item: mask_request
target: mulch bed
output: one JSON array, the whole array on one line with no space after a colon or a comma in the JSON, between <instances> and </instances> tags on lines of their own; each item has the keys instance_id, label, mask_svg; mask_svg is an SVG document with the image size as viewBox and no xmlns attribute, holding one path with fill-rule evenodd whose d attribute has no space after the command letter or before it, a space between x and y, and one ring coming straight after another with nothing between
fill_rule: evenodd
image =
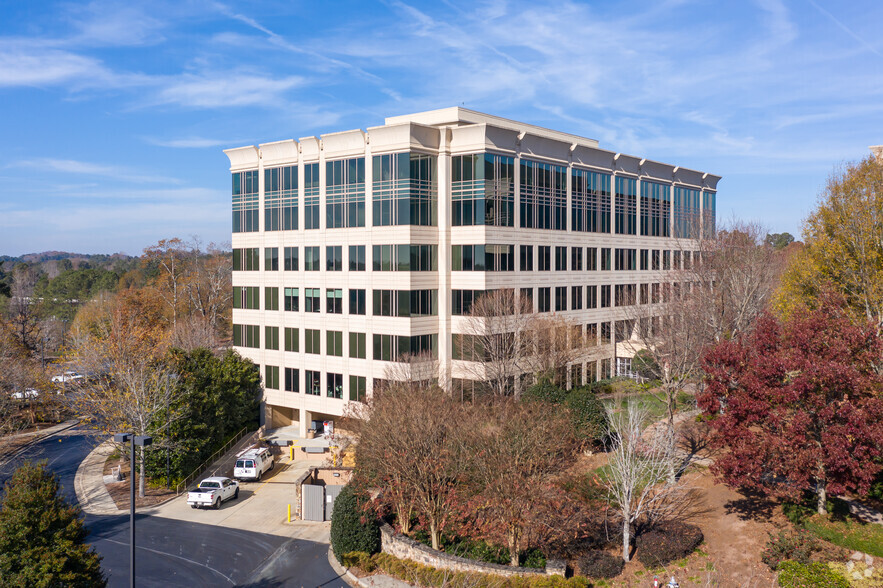
<instances>
[{"instance_id":1,"label":"mulch bed","mask_svg":"<svg viewBox=\"0 0 883 588\"><path fill-rule=\"evenodd\" d=\"M123 481L106 484L107 490L119 509L127 511L130 507L130 464L126 461L121 463L120 457L111 456L106 460L103 474L110 475L113 467L120 466L124 477ZM154 506L176 496L175 491L162 487L151 487L148 479L145 484L145 497L138 496L138 482L136 478L136 508Z\"/></svg>"}]
</instances>

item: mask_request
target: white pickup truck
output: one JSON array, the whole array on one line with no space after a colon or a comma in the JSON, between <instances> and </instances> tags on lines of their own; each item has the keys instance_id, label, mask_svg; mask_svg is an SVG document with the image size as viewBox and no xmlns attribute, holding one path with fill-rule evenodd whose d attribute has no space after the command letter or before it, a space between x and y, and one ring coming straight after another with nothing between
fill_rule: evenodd
<instances>
[{"instance_id":1,"label":"white pickup truck","mask_svg":"<svg viewBox=\"0 0 883 588\"><path fill-rule=\"evenodd\" d=\"M268 448L260 448L256 449L248 449L238 454L234 468L234 478L241 480L252 480L259 481L264 473L274 468L274 457Z\"/></svg>"},{"instance_id":2,"label":"white pickup truck","mask_svg":"<svg viewBox=\"0 0 883 588\"><path fill-rule=\"evenodd\" d=\"M237 499L239 494L239 487L237 481L224 477L210 477L201 481L196 489L188 493L188 498L187 502L192 508L211 507L215 509L219 509L222 502L232 499Z\"/></svg>"}]
</instances>

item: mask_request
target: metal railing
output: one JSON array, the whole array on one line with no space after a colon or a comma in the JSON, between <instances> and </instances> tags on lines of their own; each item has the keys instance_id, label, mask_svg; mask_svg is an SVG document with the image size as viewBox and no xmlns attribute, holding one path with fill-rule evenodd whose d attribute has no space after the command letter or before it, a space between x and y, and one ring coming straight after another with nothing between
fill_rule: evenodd
<instances>
[{"instance_id":1,"label":"metal railing","mask_svg":"<svg viewBox=\"0 0 883 588\"><path fill-rule=\"evenodd\" d=\"M222 455L228 451L246 435L248 428L245 427L235 435L218 450L213 454L195 470L176 486L176 495L179 495L216 460Z\"/></svg>"}]
</instances>

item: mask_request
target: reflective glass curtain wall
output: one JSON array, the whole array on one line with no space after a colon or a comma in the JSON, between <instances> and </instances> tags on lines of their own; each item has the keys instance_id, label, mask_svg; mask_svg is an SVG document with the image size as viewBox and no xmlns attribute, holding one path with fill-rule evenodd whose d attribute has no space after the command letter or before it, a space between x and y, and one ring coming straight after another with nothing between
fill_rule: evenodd
<instances>
[{"instance_id":1,"label":"reflective glass curtain wall","mask_svg":"<svg viewBox=\"0 0 883 588\"><path fill-rule=\"evenodd\" d=\"M707 239L715 237L716 231L716 193L711 191L702 191L703 209L703 237Z\"/></svg>"},{"instance_id":2,"label":"reflective glass curtain wall","mask_svg":"<svg viewBox=\"0 0 883 588\"><path fill-rule=\"evenodd\" d=\"M572 172L572 231L610 233L610 220L611 212L610 175L575 169Z\"/></svg>"},{"instance_id":3,"label":"reflective glass curtain wall","mask_svg":"<svg viewBox=\"0 0 883 588\"><path fill-rule=\"evenodd\" d=\"M264 170L265 180L264 184L265 195L264 200L265 224L265 231L290 230L298 230L298 198L297 191L298 185L297 166L287 166Z\"/></svg>"},{"instance_id":4,"label":"reflective glass curtain wall","mask_svg":"<svg viewBox=\"0 0 883 588\"><path fill-rule=\"evenodd\" d=\"M514 158L486 153L452 156L452 226L484 225L514 227Z\"/></svg>"},{"instance_id":5,"label":"reflective glass curtain wall","mask_svg":"<svg viewBox=\"0 0 883 588\"><path fill-rule=\"evenodd\" d=\"M657 236L666 237L670 236L670 222L671 216L670 207L671 201L670 186L650 181L641 181L641 236Z\"/></svg>"},{"instance_id":6,"label":"reflective glass curtain wall","mask_svg":"<svg viewBox=\"0 0 883 588\"><path fill-rule=\"evenodd\" d=\"M678 238L685 238L692 239L699 238L700 200L700 191L698 190L681 187L675 187L673 198L674 220L674 236Z\"/></svg>"},{"instance_id":7,"label":"reflective glass curtain wall","mask_svg":"<svg viewBox=\"0 0 883 588\"><path fill-rule=\"evenodd\" d=\"M337 228L365 227L365 158L356 158L326 162L326 229Z\"/></svg>"},{"instance_id":8,"label":"reflective glass curtain wall","mask_svg":"<svg viewBox=\"0 0 883 588\"><path fill-rule=\"evenodd\" d=\"M523 228L566 230L567 172L565 167L531 161L522 159L520 163L520 210L521 214L520 225Z\"/></svg>"},{"instance_id":9,"label":"reflective glass curtain wall","mask_svg":"<svg viewBox=\"0 0 883 588\"><path fill-rule=\"evenodd\" d=\"M437 188L436 157L417 153L402 153L373 156L372 207L374 226L391 226L406 225L433 226L437 225Z\"/></svg>"},{"instance_id":10,"label":"reflective glass curtain wall","mask_svg":"<svg viewBox=\"0 0 883 588\"><path fill-rule=\"evenodd\" d=\"M319 229L319 202L320 196L319 163L304 165L304 221L305 229Z\"/></svg>"},{"instance_id":11,"label":"reflective glass curtain wall","mask_svg":"<svg viewBox=\"0 0 883 588\"><path fill-rule=\"evenodd\" d=\"M616 177L615 182L616 193L615 200L615 233L620 234L636 235L637 230L637 183L635 179L623 177Z\"/></svg>"},{"instance_id":12,"label":"reflective glass curtain wall","mask_svg":"<svg viewBox=\"0 0 883 588\"><path fill-rule=\"evenodd\" d=\"M259 181L258 170L232 173L232 232L256 232L260 230L259 225Z\"/></svg>"}]
</instances>

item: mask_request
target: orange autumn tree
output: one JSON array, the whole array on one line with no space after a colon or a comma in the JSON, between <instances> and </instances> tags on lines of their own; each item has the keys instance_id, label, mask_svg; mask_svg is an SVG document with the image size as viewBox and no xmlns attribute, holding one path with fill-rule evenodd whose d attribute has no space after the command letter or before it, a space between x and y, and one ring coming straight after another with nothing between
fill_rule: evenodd
<instances>
[{"instance_id":1,"label":"orange autumn tree","mask_svg":"<svg viewBox=\"0 0 883 588\"><path fill-rule=\"evenodd\" d=\"M166 362L169 334L161 322L162 310L147 291L127 291L102 302L95 302L88 312L78 317L73 329L74 335L70 351L71 359L79 369L90 377L76 393L66 396L68 404L95 430L106 435L123 432L131 432L137 435L150 435L156 418L167 409L174 393L171 368ZM143 497L145 481L144 448L139 448L139 495Z\"/></svg>"}]
</instances>

